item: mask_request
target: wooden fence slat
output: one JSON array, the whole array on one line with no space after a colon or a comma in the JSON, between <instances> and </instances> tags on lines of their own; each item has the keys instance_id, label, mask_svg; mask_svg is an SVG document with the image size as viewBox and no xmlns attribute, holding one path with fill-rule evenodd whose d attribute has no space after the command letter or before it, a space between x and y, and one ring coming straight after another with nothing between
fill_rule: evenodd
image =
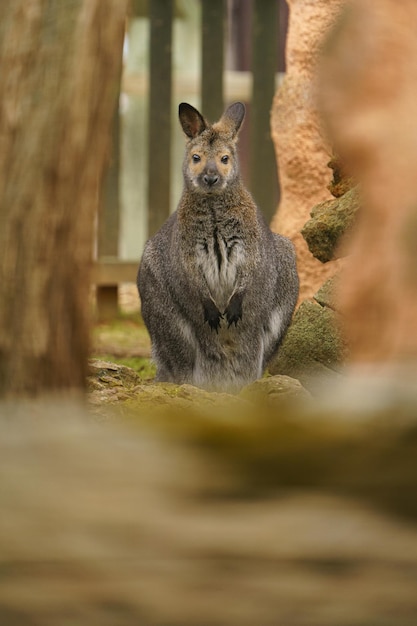
<instances>
[{"instance_id":1,"label":"wooden fence slat","mask_svg":"<svg viewBox=\"0 0 417 626\"><path fill-rule=\"evenodd\" d=\"M92 271L92 283L101 286L113 286L124 282L127 283L135 283L139 265L139 260L122 260L112 257L105 257L96 262L93 266Z\"/></svg>"},{"instance_id":2,"label":"wooden fence slat","mask_svg":"<svg viewBox=\"0 0 417 626\"><path fill-rule=\"evenodd\" d=\"M270 128L270 113L275 90L275 80L277 65L278 43L278 5L277 0L254 0L253 11L252 54L253 89L252 94L250 144L250 187L255 199L266 218L270 220L275 212L278 199L277 169Z\"/></svg>"},{"instance_id":3,"label":"wooden fence slat","mask_svg":"<svg viewBox=\"0 0 417 626\"><path fill-rule=\"evenodd\" d=\"M207 119L212 122L216 121L220 116L223 111L223 79L224 57L224 40L225 6L224 0L202 0L202 57L201 82L202 112Z\"/></svg>"},{"instance_id":4,"label":"wooden fence slat","mask_svg":"<svg viewBox=\"0 0 417 626\"><path fill-rule=\"evenodd\" d=\"M109 256L117 257L119 248L120 209L119 196L120 156L120 118L118 105L116 106L113 115L111 154L111 158L103 186L102 199L98 221L97 246L98 257ZM99 320L115 317L118 312L118 283L112 285L98 286L96 294L97 314Z\"/></svg>"},{"instance_id":5,"label":"wooden fence slat","mask_svg":"<svg viewBox=\"0 0 417 626\"><path fill-rule=\"evenodd\" d=\"M170 165L171 143L171 107L172 85L172 34L173 4L172 0L150 0L149 5L150 31L150 65L149 69L150 83L148 123L149 128L148 133L148 236L152 236L162 225L170 214Z\"/></svg>"}]
</instances>

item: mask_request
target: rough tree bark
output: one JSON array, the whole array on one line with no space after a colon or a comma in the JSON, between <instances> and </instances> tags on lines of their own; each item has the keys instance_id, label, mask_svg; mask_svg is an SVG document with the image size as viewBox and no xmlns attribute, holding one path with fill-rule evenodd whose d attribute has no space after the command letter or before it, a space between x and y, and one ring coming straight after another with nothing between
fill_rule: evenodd
<instances>
[{"instance_id":1,"label":"rough tree bark","mask_svg":"<svg viewBox=\"0 0 417 626\"><path fill-rule=\"evenodd\" d=\"M117 96L117 83L120 70L127 0L2 0L0 7L0 396L84 387L88 349L89 293L89 271L91 263L94 222L98 204L98 193L109 150L111 120Z\"/></svg>"}]
</instances>

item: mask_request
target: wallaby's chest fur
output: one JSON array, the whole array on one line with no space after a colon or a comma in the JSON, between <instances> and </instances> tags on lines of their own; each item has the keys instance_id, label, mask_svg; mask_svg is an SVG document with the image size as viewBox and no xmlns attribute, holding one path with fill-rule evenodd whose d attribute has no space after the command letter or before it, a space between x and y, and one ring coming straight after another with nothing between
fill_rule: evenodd
<instances>
[{"instance_id":1,"label":"wallaby's chest fur","mask_svg":"<svg viewBox=\"0 0 417 626\"><path fill-rule=\"evenodd\" d=\"M258 231L255 214L255 209L242 211L234 205L233 199L226 195L207 199L199 205L197 210L193 207L194 197L185 196L178 210L179 229L185 262L194 264L197 272L201 274L201 279L205 281L211 296L220 311L224 311L238 284L239 273L254 260L257 230Z\"/></svg>"},{"instance_id":2,"label":"wallaby's chest fur","mask_svg":"<svg viewBox=\"0 0 417 626\"><path fill-rule=\"evenodd\" d=\"M237 135L244 116L244 107L240 102L230 106L216 124L210 125L195 108L183 103L180 107L180 122L188 138L183 166L184 188L177 210L146 244L138 276L143 318L151 336L153 357L157 365L157 380L192 384L214 390L235 390L261 376L264 368L278 348L288 326L298 297L298 280L293 246L289 240L271 232L240 178L236 149Z\"/></svg>"}]
</instances>

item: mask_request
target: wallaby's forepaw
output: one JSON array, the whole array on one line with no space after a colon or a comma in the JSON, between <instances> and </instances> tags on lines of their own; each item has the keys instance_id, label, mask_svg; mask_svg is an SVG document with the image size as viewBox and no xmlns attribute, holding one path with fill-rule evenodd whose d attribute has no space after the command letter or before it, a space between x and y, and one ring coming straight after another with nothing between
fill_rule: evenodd
<instances>
[{"instance_id":1,"label":"wallaby's forepaw","mask_svg":"<svg viewBox=\"0 0 417 626\"><path fill-rule=\"evenodd\" d=\"M221 320L223 316L218 309L215 304L210 298L204 302L204 320L208 323L212 330L218 332L218 328L220 327Z\"/></svg>"},{"instance_id":2,"label":"wallaby's forepaw","mask_svg":"<svg viewBox=\"0 0 417 626\"><path fill-rule=\"evenodd\" d=\"M242 319L242 309L243 293L236 292L232 297L225 311L225 315L228 323L228 328L233 324L237 325L238 321Z\"/></svg>"}]
</instances>

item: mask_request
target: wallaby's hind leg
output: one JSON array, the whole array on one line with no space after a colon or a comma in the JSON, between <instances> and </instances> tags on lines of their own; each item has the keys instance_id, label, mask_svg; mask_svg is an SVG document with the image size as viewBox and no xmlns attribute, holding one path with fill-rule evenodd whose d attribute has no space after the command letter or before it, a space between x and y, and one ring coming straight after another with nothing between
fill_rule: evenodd
<instances>
[{"instance_id":1,"label":"wallaby's hind leg","mask_svg":"<svg viewBox=\"0 0 417 626\"><path fill-rule=\"evenodd\" d=\"M157 368L156 382L173 382L177 384L182 384L191 380L193 375L194 363L188 347L178 345L176 350L172 351L173 342L175 339L174 335L167 336L166 341L153 341L152 356Z\"/></svg>"},{"instance_id":2,"label":"wallaby's hind leg","mask_svg":"<svg viewBox=\"0 0 417 626\"><path fill-rule=\"evenodd\" d=\"M152 300L153 306L143 306L142 314L150 334L152 346L152 356L157 368L156 381L161 382L174 382L178 384L189 382L192 378L195 365L195 349L193 345L191 332L185 322L181 322L178 318L174 319L165 312L161 313L162 307L155 306L156 302Z\"/></svg>"},{"instance_id":3,"label":"wallaby's hind leg","mask_svg":"<svg viewBox=\"0 0 417 626\"><path fill-rule=\"evenodd\" d=\"M161 278L161 272L162 260L155 256L155 248L149 243L143 256L138 276L138 285L141 301L141 313L150 336L152 347L152 357L157 369L156 380L160 382L171 382L180 383L189 380L193 366L193 359L192 350L187 339L178 327L178 316L171 314L176 308L169 295L168 287Z\"/></svg>"}]
</instances>

